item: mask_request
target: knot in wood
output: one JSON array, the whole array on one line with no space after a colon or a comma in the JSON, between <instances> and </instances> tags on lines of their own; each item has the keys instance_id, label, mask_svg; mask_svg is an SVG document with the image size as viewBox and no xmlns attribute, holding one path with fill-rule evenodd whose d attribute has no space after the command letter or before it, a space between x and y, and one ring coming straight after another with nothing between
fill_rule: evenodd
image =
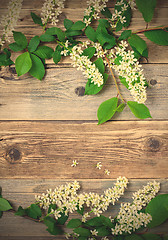
<instances>
[{"instance_id":1,"label":"knot in wood","mask_svg":"<svg viewBox=\"0 0 168 240\"><path fill-rule=\"evenodd\" d=\"M157 81L153 79L151 79L150 82L151 85L156 85L157 83Z\"/></svg>"},{"instance_id":2,"label":"knot in wood","mask_svg":"<svg viewBox=\"0 0 168 240\"><path fill-rule=\"evenodd\" d=\"M147 142L147 146L150 152L151 151L152 152L156 152L160 150L160 144L161 146L159 139L157 139L153 137L152 137L148 139Z\"/></svg>"},{"instance_id":3,"label":"knot in wood","mask_svg":"<svg viewBox=\"0 0 168 240\"><path fill-rule=\"evenodd\" d=\"M22 156L20 150L19 150L15 147L11 147L7 149L6 154L6 160L10 162L11 163L16 163L21 160Z\"/></svg>"},{"instance_id":4,"label":"knot in wood","mask_svg":"<svg viewBox=\"0 0 168 240\"><path fill-rule=\"evenodd\" d=\"M85 92L85 88L82 86L80 86L75 89L75 93L79 96L84 96Z\"/></svg>"}]
</instances>

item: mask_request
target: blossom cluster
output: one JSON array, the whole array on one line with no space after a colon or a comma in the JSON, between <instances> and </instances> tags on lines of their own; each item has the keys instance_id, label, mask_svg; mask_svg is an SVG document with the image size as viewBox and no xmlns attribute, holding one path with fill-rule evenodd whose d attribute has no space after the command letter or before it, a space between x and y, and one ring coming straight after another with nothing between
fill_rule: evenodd
<instances>
[{"instance_id":1,"label":"blossom cluster","mask_svg":"<svg viewBox=\"0 0 168 240\"><path fill-rule=\"evenodd\" d=\"M44 193L40 196L35 196L35 198L41 208L48 210L49 206L52 204L56 204L57 208L56 210L51 209L51 215L52 213L57 220L60 217L62 212L65 212L66 216L68 213L72 213L78 209L82 209L83 205L86 204L86 206L90 208L93 213L98 216L103 212L101 211L106 211L109 205L112 204L114 205L116 201L120 198L120 196L124 194L124 189L127 187L128 181L125 177L118 177L117 181L113 187L106 190L105 190L103 195L99 195L95 193L85 193L77 194L77 190L79 190L80 186L78 182L76 180L72 183L67 183L65 186L61 185L60 187L56 187L53 191L51 189L47 190L47 192L45 195ZM88 217L90 216L90 212L86 212L82 217L82 221L85 222Z\"/></svg>"},{"instance_id":2,"label":"blossom cluster","mask_svg":"<svg viewBox=\"0 0 168 240\"><path fill-rule=\"evenodd\" d=\"M117 216L117 223L113 229L112 227L112 234L115 235L126 233L132 234L130 233L143 226L145 226L146 227L148 223L152 220L152 218L150 214L141 212L142 208L148 204L152 198L156 197L155 196L158 192L160 188L160 184L154 181L149 183L142 189L133 194L133 202L131 203L122 203L120 209L119 213Z\"/></svg>"},{"instance_id":3,"label":"blossom cluster","mask_svg":"<svg viewBox=\"0 0 168 240\"><path fill-rule=\"evenodd\" d=\"M43 5L41 14L42 18L41 17L42 21L42 22L44 25L48 23L48 21L52 21L50 22L54 25L56 25L59 20L58 21L58 17L62 12L63 7L64 9L64 4L65 0L45 0L44 4Z\"/></svg>"},{"instance_id":4,"label":"blossom cluster","mask_svg":"<svg viewBox=\"0 0 168 240\"><path fill-rule=\"evenodd\" d=\"M9 41L9 36L11 36L15 26L16 26L17 22L19 18L20 13L22 6L22 4L23 0L12 0L9 2L8 9L8 13L2 16L0 24L4 27L3 31L3 35L1 39L0 37L0 46L4 46L2 45L6 42L4 41Z\"/></svg>"},{"instance_id":5,"label":"blossom cluster","mask_svg":"<svg viewBox=\"0 0 168 240\"><path fill-rule=\"evenodd\" d=\"M137 60L134 56L134 51L126 50L126 49L128 45L126 41L121 41L118 46L113 49L111 49L109 55L106 56L110 59L111 66L118 74L120 79L126 82L127 86L131 93L131 94L138 103L143 103L145 102L147 97L146 94L146 81L144 76L142 72L141 66Z\"/></svg>"},{"instance_id":6,"label":"blossom cluster","mask_svg":"<svg viewBox=\"0 0 168 240\"><path fill-rule=\"evenodd\" d=\"M106 7L106 2L107 4L108 0L88 0L87 3L88 7L85 11L84 15L85 15L84 19L84 23L85 23L87 27L90 24L93 18L96 19L100 18L99 17L99 13Z\"/></svg>"},{"instance_id":7,"label":"blossom cluster","mask_svg":"<svg viewBox=\"0 0 168 240\"><path fill-rule=\"evenodd\" d=\"M72 67L77 67L77 70L81 70L86 77L91 80L91 83L97 84L99 88L103 83L104 81L103 76L99 71L95 64L91 62L88 56L81 55L83 54L83 52L82 48L76 45L76 46L73 47L70 54L70 57L73 61L72 65L74 66Z\"/></svg>"}]
</instances>

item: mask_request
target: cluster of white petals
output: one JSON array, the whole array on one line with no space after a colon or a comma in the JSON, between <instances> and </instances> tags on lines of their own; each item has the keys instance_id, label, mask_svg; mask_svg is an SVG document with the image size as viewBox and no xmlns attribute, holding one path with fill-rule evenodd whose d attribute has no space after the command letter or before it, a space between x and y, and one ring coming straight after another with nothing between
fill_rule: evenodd
<instances>
[{"instance_id":1,"label":"cluster of white petals","mask_svg":"<svg viewBox=\"0 0 168 240\"><path fill-rule=\"evenodd\" d=\"M77 45L73 47L71 53L70 52L70 57L73 61L72 65L74 66L72 67L77 67L77 70L81 70L86 77L91 80L91 83L97 84L99 88L103 83L103 76L99 71L95 64L91 62L88 56L81 55L83 54L83 50L78 46Z\"/></svg>"},{"instance_id":2,"label":"cluster of white petals","mask_svg":"<svg viewBox=\"0 0 168 240\"><path fill-rule=\"evenodd\" d=\"M91 22L93 17L93 19L98 19L99 17L99 13L105 8L108 1L109 0L88 0L87 3L88 7L85 11L84 15L85 15L84 21L87 27Z\"/></svg>"},{"instance_id":3,"label":"cluster of white petals","mask_svg":"<svg viewBox=\"0 0 168 240\"><path fill-rule=\"evenodd\" d=\"M23 0L12 0L9 2L8 9L7 14L6 14L2 16L0 24L4 27L3 32L3 36L0 40L0 44L1 46L6 42L4 41L9 41L9 36L11 36L15 26L16 26L17 22L19 18L20 13L22 6L22 4Z\"/></svg>"},{"instance_id":4,"label":"cluster of white petals","mask_svg":"<svg viewBox=\"0 0 168 240\"><path fill-rule=\"evenodd\" d=\"M113 48L110 52L108 56L110 60L112 68L119 74L120 78L120 79L125 80L128 85L128 89L129 89L135 101L139 103L143 103L145 102L147 98L146 93L146 83L145 78L142 72L141 66L137 60L134 56L134 51L126 50L126 49L128 45L126 41L121 41L119 45L119 46ZM115 60L118 59L118 61Z\"/></svg>"},{"instance_id":5,"label":"cluster of white petals","mask_svg":"<svg viewBox=\"0 0 168 240\"><path fill-rule=\"evenodd\" d=\"M65 212L66 216L68 213L72 213L78 209L83 209L81 208L85 205L91 209L91 213L92 211L96 216L100 216L100 214L104 211L106 211L109 205L112 204L114 205L117 200L124 194L124 189L127 187L128 181L125 177L119 177L114 185L115 186L104 191L104 194L100 195L96 193L85 193L77 194L77 190L79 190L80 186L78 182L74 181L73 183L69 183L64 186L62 184L60 187L56 187L53 191L51 189L47 190L47 192L45 195L44 193L40 196L35 196L36 200L41 208L48 210L49 206L52 204L56 204L57 208L56 210L52 210L51 212L57 220L60 217L62 212ZM82 221L85 222L86 220L90 215L89 213L85 213L82 217Z\"/></svg>"},{"instance_id":6,"label":"cluster of white petals","mask_svg":"<svg viewBox=\"0 0 168 240\"><path fill-rule=\"evenodd\" d=\"M147 227L147 225L152 219L151 215L147 213L140 212L140 210L148 204L155 196L158 192L160 188L160 184L154 181L155 182L150 182L142 189L133 194L133 202L131 203L122 203L120 209L118 216L117 214L117 219L118 223L116 224L114 229L113 227L111 230L113 235L117 235L125 233L127 233L131 234L131 232L136 230L143 226Z\"/></svg>"},{"instance_id":7,"label":"cluster of white petals","mask_svg":"<svg viewBox=\"0 0 168 240\"><path fill-rule=\"evenodd\" d=\"M64 4L65 0L45 0L44 4L43 5L41 14L42 18L42 23L45 25L49 20L54 25L56 25L59 20L58 21L58 17L62 12L63 7L64 9Z\"/></svg>"}]
</instances>

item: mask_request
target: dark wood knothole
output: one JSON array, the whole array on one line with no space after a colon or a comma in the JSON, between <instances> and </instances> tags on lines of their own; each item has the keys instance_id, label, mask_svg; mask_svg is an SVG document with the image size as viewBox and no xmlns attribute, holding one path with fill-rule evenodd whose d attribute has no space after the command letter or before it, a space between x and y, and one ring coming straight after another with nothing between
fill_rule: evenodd
<instances>
[{"instance_id":1,"label":"dark wood knothole","mask_svg":"<svg viewBox=\"0 0 168 240\"><path fill-rule=\"evenodd\" d=\"M85 88L82 86L80 86L75 89L75 93L79 96L84 96L85 92Z\"/></svg>"},{"instance_id":2,"label":"dark wood knothole","mask_svg":"<svg viewBox=\"0 0 168 240\"><path fill-rule=\"evenodd\" d=\"M157 83L157 81L155 79L151 79L150 82L151 85L156 85Z\"/></svg>"},{"instance_id":3,"label":"dark wood knothole","mask_svg":"<svg viewBox=\"0 0 168 240\"><path fill-rule=\"evenodd\" d=\"M9 71L13 74L17 74L16 71L15 67L9 67Z\"/></svg>"},{"instance_id":4,"label":"dark wood knothole","mask_svg":"<svg viewBox=\"0 0 168 240\"><path fill-rule=\"evenodd\" d=\"M148 150L152 152L156 152L160 150L161 143L159 139L154 137L152 137L148 139L147 142L147 146Z\"/></svg>"},{"instance_id":5,"label":"dark wood knothole","mask_svg":"<svg viewBox=\"0 0 168 240\"><path fill-rule=\"evenodd\" d=\"M13 164L13 163L17 163L20 162L20 161L22 157L22 155L20 151L17 147L12 147L8 148L6 152L6 156L5 156L7 161L8 161Z\"/></svg>"}]
</instances>

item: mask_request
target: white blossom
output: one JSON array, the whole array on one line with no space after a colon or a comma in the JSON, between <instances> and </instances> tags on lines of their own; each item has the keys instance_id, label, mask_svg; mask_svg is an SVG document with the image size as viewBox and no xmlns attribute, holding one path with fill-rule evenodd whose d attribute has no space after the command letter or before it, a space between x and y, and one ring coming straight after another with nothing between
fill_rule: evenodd
<instances>
[{"instance_id":1,"label":"white blossom","mask_svg":"<svg viewBox=\"0 0 168 240\"><path fill-rule=\"evenodd\" d=\"M99 161L96 165L96 169L97 168L100 170L102 167L101 161L100 163Z\"/></svg>"}]
</instances>

